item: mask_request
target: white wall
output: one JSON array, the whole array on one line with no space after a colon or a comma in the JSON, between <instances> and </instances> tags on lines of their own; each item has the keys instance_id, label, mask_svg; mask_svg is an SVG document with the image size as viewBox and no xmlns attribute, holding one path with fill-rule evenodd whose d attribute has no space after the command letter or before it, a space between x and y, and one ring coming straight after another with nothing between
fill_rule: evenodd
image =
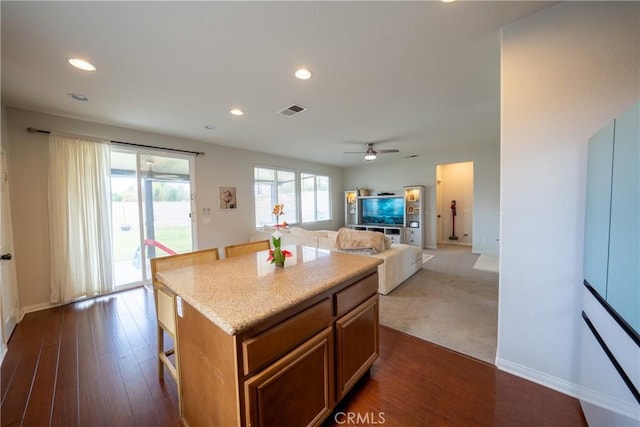
<instances>
[{"instance_id":1,"label":"white wall","mask_svg":"<svg viewBox=\"0 0 640 427\"><path fill-rule=\"evenodd\" d=\"M188 140L27 111L13 108L7 108L7 121L1 124L8 129L8 142L10 146L9 167L13 174L11 186L13 220L18 283L22 308L27 310L48 306L50 270L47 203L48 139L46 135L27 133L27 127L100 137L143 144L205 152L206 154L195 159L195 177L197 236L198 248L223 247L229 244L247 241L249 234L255 230L253 187L253 167L257 164L329 174L332 178L332 211L333 221L318 224L318 228L338 229L343 223L343 170L340 168ZM219 185L237 186L238 209L230 211L217 210L218 190ZM197 214L207 207L211 208L211 223L203 224Z\"/></svg>"},{"instance_id":2,"label":"white wall","mask_svg":"<svg viewBox=\"0 0 640 427\"><path fill-rule=\"evenodd\" d=\"M436 182L436 166L440 164L473 161L474 167L474 195L474 218L472 236L473 245L471 250L475 253L498 254L499 218L499 145L480 147L462 152L452 152L426 155L413 158L403 158L396 160L385 160L381 155L377 161L368 162L360 166L345 169L344 180L345 190L361 187L372 189L374 193L387 191L399 193L404 185L426 185L425 209L426 237L426 247L435 248L438 240L436 210L437 205L435 188Z\"/></svg>"},{"instance_id":3,"label":"white wall","mask_svg":"<svg viewBox=\"0 0 640 427\"><path fill-rule=\"evenodd\" d=\"M502 40L501 91L501 257L497 362L499 367L571 394L576 392L582 289L582 269L587 143L589 137L640 98L640 2L565 2L503 28Z\"/></svg>"}]
</instances>

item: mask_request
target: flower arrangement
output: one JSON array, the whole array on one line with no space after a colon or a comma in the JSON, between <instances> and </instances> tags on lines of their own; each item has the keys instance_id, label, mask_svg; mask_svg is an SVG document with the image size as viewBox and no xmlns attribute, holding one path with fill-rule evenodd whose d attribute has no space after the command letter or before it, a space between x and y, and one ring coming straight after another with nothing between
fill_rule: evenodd
<instances>
[{"instance_id":1,"label":"flower arrangement","mask_svg":"<svg viewBox=\"0 0 640 427\"><path fill-rule=\"evenodd\" d=\"M286 228L288 224L284 220L282 225L279 224L279 217L284 215L284 204L276 204L273 209L272 213L276 216L276 231L273 233L272 238L273 249L269 250L269 256L267 260L276 265L277 266L284 266L284 262L287 257L291 257L292 253L289 251L281 249L281 234L279 231L280 228Z\"/></svg>"},{"instance_id":2,"label":"flower arrangement","mask_svg":"<svg viewBox=\"0 0 640 427\"><path fill-rule=\"evenodd\" d=\"M276 226L277 230L280 227L279 222L279 217L285 214L284 211L284 204L276 204L273 209L272 212L273 215L276 216Z\"/></svg>"}]
</instances>

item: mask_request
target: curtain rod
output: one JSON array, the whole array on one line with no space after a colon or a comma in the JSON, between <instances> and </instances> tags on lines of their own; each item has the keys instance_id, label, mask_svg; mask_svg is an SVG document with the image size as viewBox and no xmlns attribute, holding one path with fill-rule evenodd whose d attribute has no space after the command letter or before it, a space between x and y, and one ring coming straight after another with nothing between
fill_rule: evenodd
<instances>
[{"instance_id":1,"label":"curtain rod","mask_svg":"<svg viewBox=\"0 0 640 427\"><path fill-rule=\"evenodd\" d=\"M205 152L200 152L185 150L155 146L127 142L111 140L109 142L113 144L116 144L132 146L148 148L177 152L192 154L196 156L205 155ZM51 132L47 130L42 130L30 127L26 130L31 133L37 133L50 134Z\"/></svg>"}]
</instances>

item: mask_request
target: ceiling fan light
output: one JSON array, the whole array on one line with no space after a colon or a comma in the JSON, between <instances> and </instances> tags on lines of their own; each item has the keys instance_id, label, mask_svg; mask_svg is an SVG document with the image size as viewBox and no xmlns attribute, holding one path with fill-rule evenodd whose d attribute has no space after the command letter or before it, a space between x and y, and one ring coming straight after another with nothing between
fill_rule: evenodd
<instances>
[{"instance_id":1,"label":"ceiling fan light","mask_svg":"<svg viewBox=\"0 0 640 427\"><path fill-rule=\"evenodd\" d=\"M364 157L364 159L368 161L377 159L376 158L376 155L372 153L367 153Z\"/></svg>"}]
</instances>

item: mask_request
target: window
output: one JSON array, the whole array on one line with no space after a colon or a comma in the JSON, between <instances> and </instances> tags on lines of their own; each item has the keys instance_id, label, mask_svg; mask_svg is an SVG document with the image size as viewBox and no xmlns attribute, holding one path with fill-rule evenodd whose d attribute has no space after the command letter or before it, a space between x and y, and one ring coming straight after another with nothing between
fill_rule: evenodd
<instances>
[{"instance_id":1,"label":"window","mask_svg":"<svg viewBox=\"0 0 640 427\"><path fill-rule=\"evenodd\" d=\"M254 178L256 227L275 224L272 212L273 206L278 203L284 204L284 210L285 214L279 219L288 223L307 223L331 219L330 198L330 178L327 176L261 167L254 167Z\"/></svg>"},{"instance_id":2,"label":"window","mask_svg":"<svg viewBox=\"0 0 640 427\"><path fill-rule=\"evenodd\" d=\"M280 221L285 221L289 223L294 223L298 222L297 211L296 207L297 203L296 194L296 172L255 167L254 170L254 176L256 215L256 226L273 225L274 219L272 212L273 206L278 203L285 204L284 215L280 217Z\"/></svg>"},{"instance_id":3,"label":"window","mask_svg":"<svg viewBox=\"0 0 640 427\"><path fill-rule=\"evenodd\" d=\"M329 177L305 173L301 173L301 211L302 223L330 220L330 206L329 183Z\"/></svg>"}]
</instances>

